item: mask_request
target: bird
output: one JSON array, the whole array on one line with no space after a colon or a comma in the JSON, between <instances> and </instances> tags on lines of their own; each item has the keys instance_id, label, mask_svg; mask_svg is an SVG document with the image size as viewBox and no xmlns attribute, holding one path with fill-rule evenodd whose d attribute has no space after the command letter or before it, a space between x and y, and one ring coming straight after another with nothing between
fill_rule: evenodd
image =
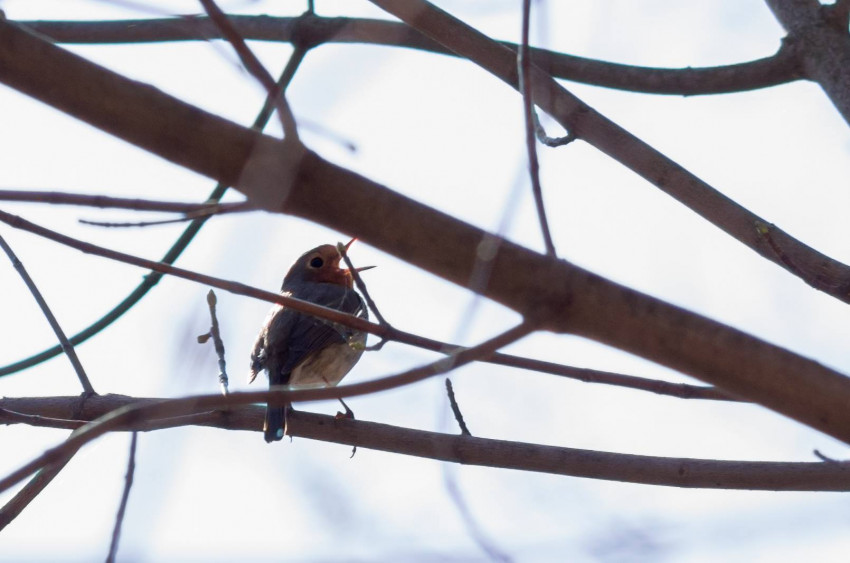
<instances>
[{"instance_id":1,"label":"bird","mask_svg":"<svg viewBox=\"0 0 850 563\"><path fill-rule=\"evenodd\" d=\"M302 313L277 303L270 310L254 344L250 359L249 383L254 381L260 371L266 370L268 376L270 389L281 388L289 390L336 386L359 360L365 347L366 333ZM282 282L281 294L331 308L368 320L368 310L362 298L353 288L353 275L349 269L340 268L341 254L334 245L326 244L312 249L301 255L291 267ZM287 417L292 404L281 406L267 405L264 426L264 437L266 442L278 441L288 434ZM353 413L340 398L348 417L353 418ZM375 266L368 266L355 269L358 273ZM346 252L356 238L344 245Z\"/></svg>"}]
</instances>

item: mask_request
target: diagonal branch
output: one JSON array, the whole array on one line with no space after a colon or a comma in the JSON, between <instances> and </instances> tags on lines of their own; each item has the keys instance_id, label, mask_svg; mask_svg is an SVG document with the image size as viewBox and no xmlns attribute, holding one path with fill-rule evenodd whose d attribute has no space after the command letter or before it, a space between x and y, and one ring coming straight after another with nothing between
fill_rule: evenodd
<instances>
[{"instance_id":1,"label":"diagonal branch","mask_svg":"<svg viewBox=\"0 0 850 563\"><path fill-rule=\"evenodd\" d=\"M850 491L850 465L846 462L766 462L709 460L623 454L438 433L397 427L359 420L337 420L332 417L299 410L292 413L290 423L293 436L456 463L624 482L691 488L797 491ZM148 430L194 424L231 430L259 432L262 426L264 408L246 403L265 402L266 393L235 393L226 397L215 395L168 400L158 399L140 399L118 395L97 396L88 400L81 416L87 420L97 419L132 405L145 405L147 410L137 412L140 416L113 426L116 431ZM79 397L0 398L0 409L7 408L58 419L78 408ZM168 419L156 425L155 418L183 414L221 408L191 419Z\"/></svg>"},{"instance_id":2,"label":"diagonal branch","mask_svg":"<svg viewBox=\"0 0 850 563\"><path fill-rule=\"evenodd\" d=\"M93 395L95 392L79 359L73 346L68 340L63 330L37 287L22 264L4 238L0 235L0 247L6 254L32 294L54 332L71 364L81 384L86 395Z\"/></svg>"},{"instance_id":3,"label":"diagonal branch","mask_svg":"<svg viewBox=\"0 0 850 563\"><path fill-rule=\"evenodd\" d=\"M39 470L27 484L18 491L0 510L0 532L18 516L52 481L67 464L71 458L68 458L62 461L46 465Z\"/></svg>"}]
</instances>

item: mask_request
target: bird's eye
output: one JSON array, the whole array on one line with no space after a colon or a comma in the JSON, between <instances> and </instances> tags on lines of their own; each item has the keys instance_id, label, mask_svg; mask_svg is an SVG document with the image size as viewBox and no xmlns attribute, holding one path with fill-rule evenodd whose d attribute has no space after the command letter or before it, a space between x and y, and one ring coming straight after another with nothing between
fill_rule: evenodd
<instances>
[{"instance_id":1,"label":"bird's eye","mask_svg":"<svg viewBox=\"0 0 850 563\"><path fill-rule=\"evenodd\" d=\"M310 266L314 268L320 268L323 266L324 262L322 258L317 256L317 257L312 258L309 263Z\"/></svg>"}]
</instances>

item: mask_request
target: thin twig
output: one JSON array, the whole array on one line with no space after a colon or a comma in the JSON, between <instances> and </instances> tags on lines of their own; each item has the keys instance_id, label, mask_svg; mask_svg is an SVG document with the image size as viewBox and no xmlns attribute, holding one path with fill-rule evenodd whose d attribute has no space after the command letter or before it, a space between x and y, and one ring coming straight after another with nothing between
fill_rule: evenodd
<instances>
[{"instance_id":1,"label":"thin twig","mask_svg":"<svg viewBox=\"0 0 850 563\"><path fill-rule=\"evenodd\" d=\"M379 325L391 331L395 329L386 320L380 312L370 295L359 273L348 256L346 246L339 242L337 248L353 278L356 286L363 296L369 309L374 313ZM377 343L364 348L364 350L372 352L381 350L385 344L390 340L385 336L381 336ZM349 245L356 240L353 238Z\"/></svg>"},{"instance_id":2,"label":"thin twig","mask_svg":"<svg viewBox=\"0 0 850 563\"><path fill-rule=\"evenodd\" d=\"M450 378L446 377L445 384L448 397L452 411L461 430L461 435L472 436L466 424L456 399Z\"/></svg>"},{"instance_id":3,"label":"thin twig","mask_svg":"<svg viewBox=\"0 0 850 563\"><path fill-rule=\"evenodd\" d=\"M83 219L78 219L78 223L94 226L109 228L136 228L165 225L193 221L200 218L206 218L216 215L221 215L238 211L243 211L254 210L248 207L242 207L243 204L236 204L240 207L234 207L229 210L222 210L220 205L211 206L187 213L181 217L157 220L126 222L111 222Z\"/></svg>"},{"instance_id":4,"label":"thin twig","mask_svg":"<svg viewBox=\"0 0 850 563\"><path fill-rule=\"evenodd\" d=\"M539 142L551 148L555 148L566 145L574 141L578 138L573 132L568 132L567 135L560 137L552 137L548 136L542 124L536 111L533 111L534 125L536 137Z\"/></svg>"},{"instance_id":5,"label":"thin twig","mask_svg":"<svg viewBox=\"0 0 850 563\"><path fill-rule=\"evenodd\" d=\"M839 464L843 462L827 456L822 453L818 450L814 448L813 453L814 455L824 462Z\"/></svg>"},{"instance_id":6,"label":"thin twig","mask_svg":"<svg viewBox=\"0 0 850 563\"><path fill-rule=\"evenodd\" d=\"M83 194L56 191L10 190L0 190L0 201L36 203L55 205L66 205L123 209L140 211L187 213L198 213L207 215L249 211L258 209L255 205L247 201L228 203L219 203L215 201L209 201L202 203L177 202Z\"/></svg>"},{"instance_id":7,"label":"thin twig","mask_svg":"<svg viewBox=\"0 0 850 563\"><path fill-rule=\"evenodd\" d=\"M536 147L536 139L534 113L534 106L529 78L531 63L529 54L530 10L531 0L523 0L522 29L522 41L517 54L517 62L519 82L519 89L522 96L526 136L526 143L529 171L535 204L547 255L555 257L556 253L547 218L539 174L539 162Z\"/></svg>"},{"instance_id":8,"label":"thin twig","mask_svg":"<svg viewBox=\"0 0 850 563\"><path fill-rule=\"evenodd\" d=\"M207 301L210 313L211 321L211 327L209 332L197 337L198 342L202 344L212 337L214 346L218 358L219 370L218 378L223 396L228 394L228 377L226 371L225 351L223 342L220 335L220 331L216 313L216 297L214 291L210 290L207 296Z\"/></svg>"},{"instance_id":9,"label":"thin twig","mask_svg":"<svg viewBox=\"0 0 850 563\"><path fill-rule=\"evenodd\" d=\"M374 314L380 325L389 327L390 325L380 312L370 295L365 284L362 279L358 271L354 266L347 254L346 245L337 242L337 248L354 280L357 287L363 296L369 308Z\"/></svg>"},{"instance_id":10,"label":"thin twig","mask_svg":"<svg viewBox=\"0 0 850 563\"><path fill-rule=\"evenodd\" d=\"M58 339L63 350L67 356L86 394L93 395L95 392L75 351L73 346L68 340L64 332L35 284L18 258L2 236L0 236L0 246L7 255L15 268L32 294Z\"/></svg>"},{"instance_id":11,"label":"thin twig","mask_svg":"<svg viewBox=\"0 0 850 563\"><path fill-rule=\"evenodd\" d=\"M130 491L134 478L136 449L137 443L137 432L132 433L125 483L118 512L117 513L109 552L105 562L110 563L114 563L117 554L119 539L128 501Z\"/></svg>"},{"instance_id":12,"label":"thin twig","mask_svg":"<svg viewBox=\"0 0 850 563\"><path fill-rule=\"evenodd\" d=\"M212 400L208 397L193 398L187 402L180 399L145 405L128 405L112 412L78 429L65 443L50 449L12 473L0 481L0 494L37 470L44 465L69 458L85 444L108 432L120 427L130 421L145 420L158 416L178 416L208 409L208 405L214 406L247 404L253 402L264 402L277 407L296 402L344 398L375 393L411 384L460 367L528 335L534 329L530 324L522 323L474 347L466 349L432 363L397 374L361 383L327 388L292 391L279 390L251 393L232 393L217 400Z\"/></svg>"},{"instance_id":13,"label":"thin twig","mask_svg":"<svg viewBox=\"0 0 850 563\"><path fill-rule=\"evenodd\" d=\"M143 228L155 226L160 226L172 224L182 223L194 220L197 216L187 216L169 219L143 221L123 222L107 221L103 221L84 219L78 219L78 223L90 226L108 228Z\"/></svg>"},{"instance_id":14,"label":"thin twig","mask_svg":"<svg viewBox=\"0 0 850 563\"><path fill-rule=\"evenodd\" d=\"M243 38L230 21L228 16L219 8L213 0L199 0L205 11L221 32L227 41L231 44L245 68L266 90L269 98L273 101L278 112L286 139L293 141L299 140L296 122L291 109L285 97L283 90L250 49Z\"/></svg>"}]
</instances>

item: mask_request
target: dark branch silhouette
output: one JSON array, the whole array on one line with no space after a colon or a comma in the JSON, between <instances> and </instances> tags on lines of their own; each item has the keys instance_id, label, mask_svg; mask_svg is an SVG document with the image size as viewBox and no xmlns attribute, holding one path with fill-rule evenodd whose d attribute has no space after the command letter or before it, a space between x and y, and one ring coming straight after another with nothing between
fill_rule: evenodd
<instances>
[{"instance_id":1,"label":"dark branch silhouette","mask_svg":"<svg viewBox=\"0 0 850 563\"><path fill-rule=\"evenodd\" d=\"M558 78L605 87L644 93L689 96L740 92L769 87L802 79L797 51L787 42L772 56L742 63L714 67L670 69L645 67L601 61L532 47L529 54L533 64ZM361 43L409 48L454 56L452 51L405 25L393 21L336 17L328 18L313 15L294 18L263 16L230 15L230 20L240 35L249 40L292 42L296 44L345 43ZM22 24L61 43L108 44L207 40L221 35L209 19L198 17L190 20L178 18L111 21L23 21ZM504 46L516 51L517 44L501 41Z\"/></svg>"},{"instance_id":2,"label":"dark branch silhouette","mask_svg":"<svg viewBox=\"0 0 850 563\"><path fill-rule=\"evenodd\" d=\"M624 454L532 444L409 429L360 420L341 419L299 410L292 413L291 428L292 436L457 463L607 480L687 488L732 489L788 491L850 491L850 462L772 462L708 460ZM109 418L108 431L144 431L193 425L254 432L262 432L263 407L245 404L265 401L270 393L233 393L226 397L217 394L183 399L140 399L118 395L97 396L86 402L81 416L87 420ZM53 419L69 416L80 399L76 397L47 397L43 398L0 398L0 408L40 414ZM61 457L64 451L51 457ZM107 432L107 424L100 427Z\"/></svg>"},{"instance_id":3,"label":"dark branch silhouette","mask_svg":"<svg viewBox=\"0 0 850 563\"><path fill-rule=\"evenodd\" d=\"M40 291L26 270L22 263L2 236L0 236L0 247L6 254L32 294L60 343L62 349L68 358L86 394L90 395L96 394L72 344L68 340L58 321L43 297Z\"/></svg>"}]
</instances>

